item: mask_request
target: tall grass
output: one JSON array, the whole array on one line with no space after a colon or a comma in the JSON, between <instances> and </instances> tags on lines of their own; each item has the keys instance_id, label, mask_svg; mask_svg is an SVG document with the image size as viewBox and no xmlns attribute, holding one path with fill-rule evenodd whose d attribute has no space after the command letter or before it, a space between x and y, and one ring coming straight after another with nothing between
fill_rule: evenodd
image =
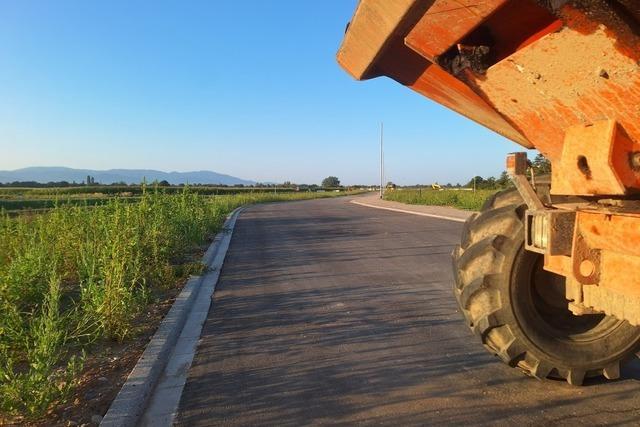
<instances>
[{"instance_id":1,"label":"tall grass","mask_svg":"<svg viewBox=\"0 0 640 427\"><path fill-rule=\"evenodd\" d=\"M442 190L442 191L427 189L416 190L402 189L386 192L384 198L387 200L400 202L409 204L443 206L449 206L467 210L471 210L475 211L480 210L486 199L498 190L479 190L475 191L451 190Z\"/></svg>"},{"instance_id":2,"label":"tall grass","mask_svg":"<svg viewBox=\"0 0 640 427\"><path fill-rule=\"evenodd\" d=\"M191 264L185 255L219 231L227 214L238 206L250 203L332 196L332 194L287 194L277 195L263 193L208 197L185 190L176 196L145 190L137 204L115 198L98 207L59 206L44 214L10 218L6 213L0 214L0 347L0 412L6 415L38 416L65 399L73 388L83 365L84 352L97 340L125 340L135 334L135 319L151 301L155 291L175 286L181 276L189 274Z\"/></svg>"},{"instance_id":3,"label":"tall grass","mask_svg":"<svg viewBox=\"0 0 640 427\"><path fill-rule=\"evenodd\" d=\"M26 187L0 187L0 199L13 199L17 198L30 199L64 197L91 197L125 195L123 194L140 195L145 191L145 185L130 185L126 186L112 185L85 186L28 188ZM189 191L204 195L223 195L244 194L261 193L273 191L273 188L270 189L262 187L229 187L207 186L192 186ZM160 188L167 194L178 194L182 192L185 187L173 186ZM278 193L291 193L296 192L296 189L291 187L276 188Z\"/></svg>"}]
</instances>

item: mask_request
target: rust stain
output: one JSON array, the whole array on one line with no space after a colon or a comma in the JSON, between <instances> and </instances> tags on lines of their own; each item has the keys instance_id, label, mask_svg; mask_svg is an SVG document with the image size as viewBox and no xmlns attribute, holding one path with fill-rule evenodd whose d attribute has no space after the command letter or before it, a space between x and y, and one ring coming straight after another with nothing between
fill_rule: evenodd
<instances>
[{"instance_id":1,"label":"rust stain","mask_svg":"<svg viewBox=\"0 0 640 427\"><path fill-rule=\"evenodd\" d=\"M434 63L437 57L444 53L480 24L487 17L505 4L509 0L490 0L482 3L454 0L435 0L425 14L416 24L406 37L405 44ZM474 10L470 9L472 5Z\"/></svg>"},{"instance_id":2,"label":"rust stain","mask_svg":"<svg viewBox=\"0 0 640 427\"><path fill-rule=\"evenodd\" d=\"M544 154L553 161L560 157L566 129L579 124L586 125L602 119L616 119L634 141L640 141L640 67L636 61L614 49L617 40L611 38L604 29L600 28L586 35L571 28L565 28L558 32L547 35L490 68L483 78L469 73L467 77L473 88ZM511 102L517 93L518 103Z\"/></svg>"},{"instance_id":3,"label":"rust stain","mask_svg":"<svg viewBox=\"0 0 640 427\"><path fill-rule=\"evenodd\" d=\"M595 2L587 2L584 6L568 4L561 9L560 14L566 26L585 35L590 35L602 29L605 31L608 37L615 41L614 48L622 54L636 61L640 60L640 39L628 25L609 6L601 7Z\"/></svg>"},{"instance_id":4,"label":"rust stain","mask_svg":"<svg viewBox=\"0 0 640 427\"><path fill-rule=\"evenodd\" d=\"M621 215L591 211L582 211L577 213L577 228L590 248L599 250L601 254L601 262L600 267L601 273L599 286L626 295L640 295L640 276L628 273L640 267L640 214L627 214ZM597 229L597 233L592 231Z\"/></svg>"}]
</instances>

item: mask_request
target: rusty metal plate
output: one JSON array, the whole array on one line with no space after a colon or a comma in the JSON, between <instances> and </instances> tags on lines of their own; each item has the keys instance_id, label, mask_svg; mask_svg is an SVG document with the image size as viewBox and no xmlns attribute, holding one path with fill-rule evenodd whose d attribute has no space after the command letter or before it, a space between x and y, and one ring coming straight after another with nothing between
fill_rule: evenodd
<instances>
[{"instance_id":1,"label":"rusty metal plate","mask_svg":"<svg viewBox=\"0 0 640 427\"><path fill-rule=\"evenodd\" d=\"M578 125L568 128L564 141L561 157L553 163L551 193L563 195L625 195L628 189L640 188L640 171L633 169L631 160L633 155L640 150L640 144L633 143L624 130L613 120L601 120L587 126Z\"/></svg>"},{"instance_id":2,"label":"rusty metal plate","mask_svg":"<svg viewBox=\"0 0 640 427\"><path fill-rule=\"evenodd\" d=\"M437 57L445 52L475 28L500 7L509 0L487 0L483 1L471 0L436 0L407 36L405 42L408 46L426 58L434 62Z\"/></svg>"},{"instance_id":3,"label":"rusty metal plate","mask_svg":"<svg viewBox=\"0 0 640 427\"><path fill-rule=\"evenodd\" d=\"M640 54L640 44L633 50L622 44L615 34L581 12L566 6L563 10L566 25L562 30L547 35L489 68L484 76L467 75L471 84L487 101L544 154L552 161L560 158L566 129L572 126L591 124L599 120L608 119L616 120L625 129L632 140L640 142L640 66L638 62Z\"/></svg>"},{"instance_id":4,"label":"rusty metal plate","mask_svg":"<svg viewBox=\"0 0 640 427\"><path fill-rule=\"evenodd\" d=\"M376 76L372 69L375 64L376 57L382 52L386 45L395 35L396 29L405 21L413 6L418 2L414 0L364 0L360 1L346 32L343 42L337 54L337 61L345 70L355 78L359 80ZM416 20L420 17L416 16Z\"/></svg>"}]
</instances>

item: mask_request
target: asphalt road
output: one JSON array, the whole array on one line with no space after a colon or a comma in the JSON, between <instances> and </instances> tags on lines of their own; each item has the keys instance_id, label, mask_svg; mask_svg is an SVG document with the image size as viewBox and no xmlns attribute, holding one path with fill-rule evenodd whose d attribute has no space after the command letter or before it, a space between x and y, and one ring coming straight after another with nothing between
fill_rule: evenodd
<instances>
[{"instance_id":1,"label":"asphalt road","mask_svg":"<svg viewBox=\"0 0 640 427\"><path fill-rule=\"evenodd\" d=\"M452 276L449 256L463 224L358 206L342 198L255 206L244 212L239 219L203 335L181 401L177 424L239 426L261 425L290 426L330 424L349 425L568 425L589 424L640 425L640 368L635 361L623 369L623 379L614 382L592 381L580 389L554 380L540 381L526 377L489 356L464 325L452 294Z\"/></svg>"}]
</instances>

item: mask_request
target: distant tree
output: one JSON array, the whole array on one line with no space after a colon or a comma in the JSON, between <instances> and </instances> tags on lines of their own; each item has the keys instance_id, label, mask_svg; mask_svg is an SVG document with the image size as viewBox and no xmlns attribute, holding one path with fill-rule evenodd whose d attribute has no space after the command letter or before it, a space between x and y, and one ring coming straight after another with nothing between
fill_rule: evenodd
<instances>
[{"instance_id":1,"label":"distant tree","mask_svg":"<svg viewBox=\"0 0 640 427\"><path fill-rule=\"evenodd\" d=\"M506 188L510 186L511 186L511 181L509 176L507 172L503 171L500 176L496 181L496 184L501 188Z\"/></svg>"},{"instance_id":2,"label":"distant tree","mask_svg":"<svg viewBox=\"0 0 640 427\"><path fill-rule=\"evenodd\" d=\"M75 182L70 183L67 181L50 181L46 183L42 183L33 181L15 181L11 182L6 182L0 185L4 187L13 187L36 188L49 188L66 187L84 185L84 181L79 184Z\"/></svg>"},{"instance_id":3,"label":"distant tree","mask_svg":"<svg viewBox=\"0 0 640 427\"><path fill-rule=\"evenodd\" d=\"M340 185L340 181L337 177L333 176L329 176L322 181L321 186L327 188L339 187Z\"/></svg>"},{"instance_id":4,"label":"distant tree","mask_svg":"<svg viewBox=\"0 0 640 427\"><path fill-rule=\"evenodd\" d=\"M540 175L547 175L551 173L551 164L549 160L545 158L542 154L538 154L535 158L531 163L531 167L533 170L535 175L539 176Z\"/></svg>"},{"instance_id":5,"label":"distant tree","mask_svg":"<svg viewBox=\"0 0 640 427\"><path fill-rule=\"evenodd\" d=\"M473 188L475 184L475 188L482 188L485 182L484 178L480 176L476 176L470 180L467 184L466 187Z\"/></svg>"},{"instance_id":6,"label":"distant tree","mask_svg":"<svg viewBox=\"0 0 640 427\"><path fill-rule=\"evenodd\" d=\"M158 186L163 187L169 187L171 185L167 180L163 180L159 182L158 181Z\"/></svg>"},{"instance_id":7,"label":"distant tree","mask_svg":"<svg viewBox=\"0 0 640 427\"><path fill-rule=\"evenodd\" d=\"M494 177L490 177L486 178L486 179L480 176L475 176L477 177L471 179L466 185L465 187L474 188L474 180L475 182L475 188L478 189L494 190L496 189L503 188L501 182L502 176L498 180Z\"/></svg>"}]
</instances>

